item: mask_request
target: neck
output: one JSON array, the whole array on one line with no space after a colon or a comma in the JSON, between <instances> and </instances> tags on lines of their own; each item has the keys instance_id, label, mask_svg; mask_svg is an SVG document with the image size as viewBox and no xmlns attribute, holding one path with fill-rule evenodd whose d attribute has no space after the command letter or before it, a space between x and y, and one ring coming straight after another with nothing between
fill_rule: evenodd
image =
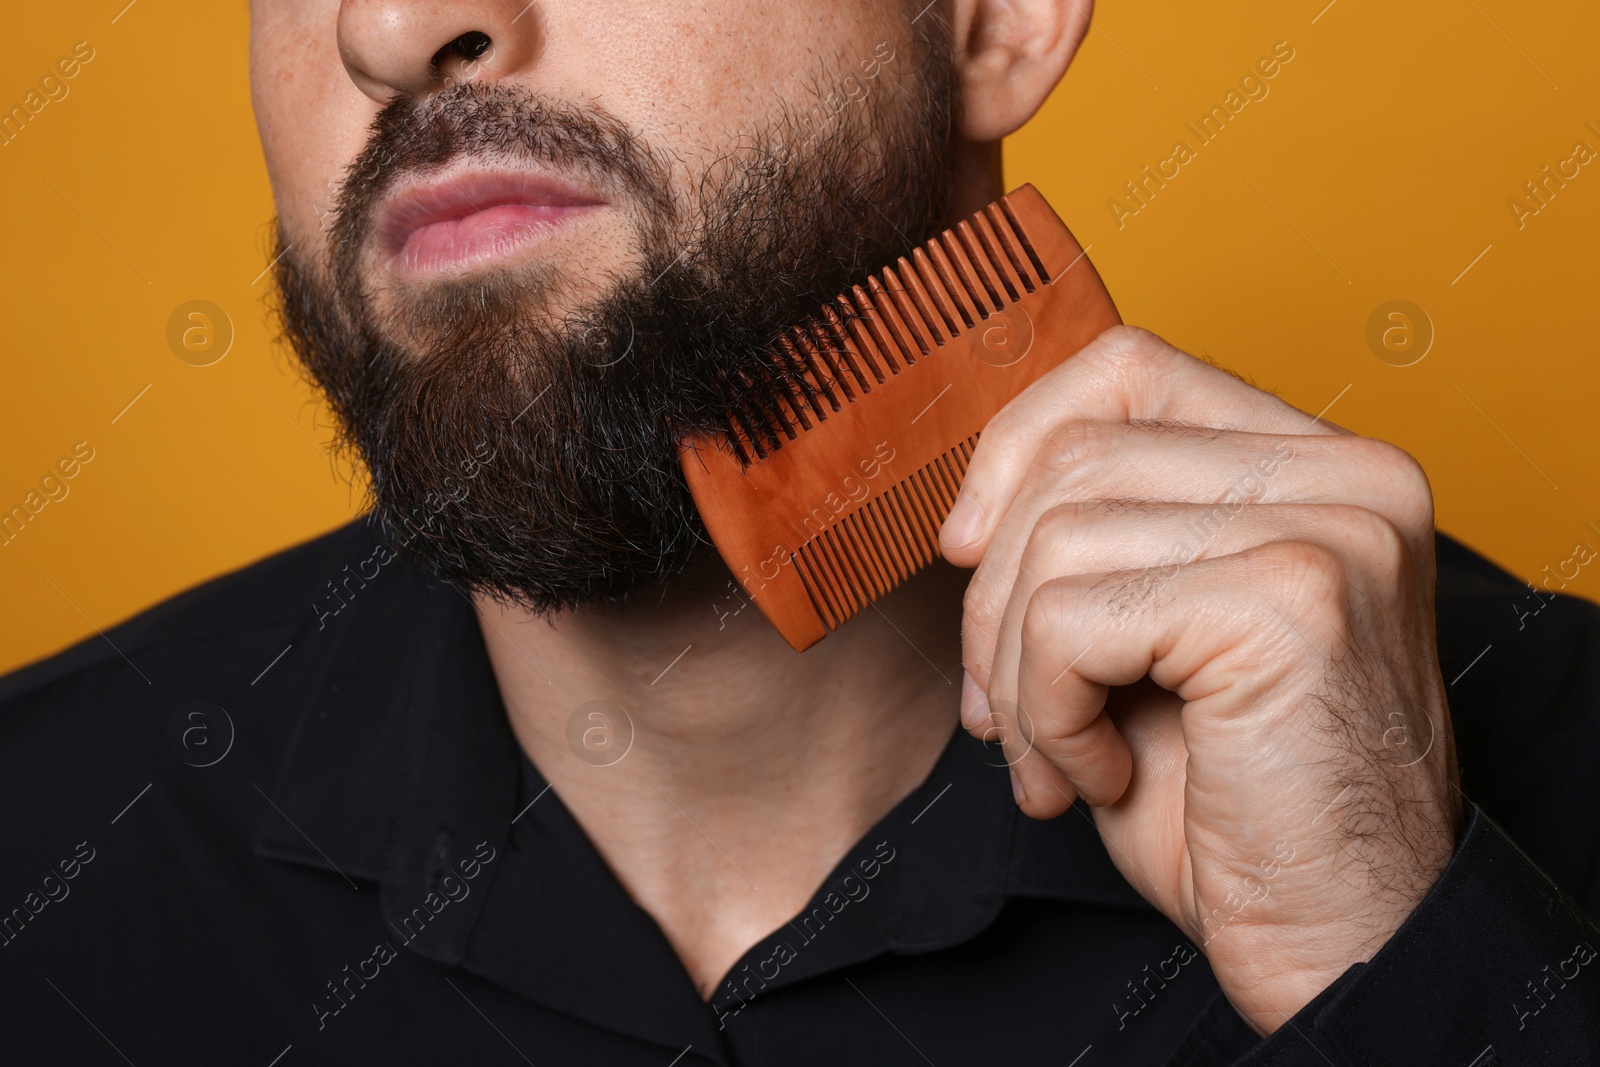
<instances>
[{"instance_id":1,"label":"neck","mask_svg":"<svg viewBox=\"0 0 1600 1067\"><path fill-rule=\"evenodd\" d=\"M482 629L514 733L527 755L568 807L627 890L660 924L704 996L749 947L796 914L846 851L887 811L925 779L956 726L960 678L959 621L964 574L938 563L804 654L795 653L773 630L709 550L689 573L621 608L567 612L546 622L519 609L477 599Z\"/></svg>"},{"instance_id":2,"label":"neck","mask_svg":"<svg viewBox=\"0 0 1600 1067\"><path fill-rule=\"evenodd\" d=\"M705 998L746 950L796 915L851 846L928 775L958 722L961 602L967 575L938 562L802 655L779 638L711 550L666 587L617 609L570 611L547 621L480 597L476 600L488 649L516 738L636 902L656 919ZM1001 194L1000 145L961 141L955 147L952 217L965 217Z\"/></svg>"},{"instance_id":3,"label":"neck","mask_svg":"<svg viewBox=\"0 0 1600 1067\"><path fill-rule=\"evenodd\" d=\"M962 219L974 214L1005 193L1001 146L999 142L978 142L959 137L952 146L952 160L954 168L951 196L951 220Z\"/></svg>"}]
</instances>

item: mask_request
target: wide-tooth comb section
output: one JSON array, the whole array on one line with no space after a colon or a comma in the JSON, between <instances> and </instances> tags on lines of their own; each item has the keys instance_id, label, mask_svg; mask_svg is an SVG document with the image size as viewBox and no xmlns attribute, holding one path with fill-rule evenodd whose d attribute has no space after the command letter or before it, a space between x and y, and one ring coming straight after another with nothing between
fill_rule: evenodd
<instances>
[{"instance_id":1,"label":"wide-tooth comb section","mask_svg":"<svg viewBox=\"0 0 1600 1067\"><path fill-rule=\"evenodd\" d=\"M963 221L954 230L969 263L973 267L988 298L990 309L997 312L1017 299L1015 291L1008 291L1002 280L1003 274L990 251L982 247L973 225ZM974 221L981 222L981 215Z\"/></svg>"},{"instance_id":2,"label":"wide-tooth comb section","mask_svg":"<svg viewBox=\"0 0 1600 1067\"><path fill-rule=\"evenodd\" d=\"M1020 223L1014 210L1010 204L1003 200L990 207L997 206L1009 224L1007 228L1016 239L1034 269L1036 276L1042 284L1051 284L1054 279L1039 256L1024 227Z\"/></svg>"},{"instance_id":3,"label":"wide-tooth comb section","mask_svg":"<svg viewBox=\"0 0 1600 1067\"><path fill-rule=\"evenodd\" d=\"M830 398L836 410L858 399L857 386L846 359L829 336L826 328L821 322L813 322L803 331L796 329L796 335L800 343L808 348L816 362L831 381Z\"/></svg>"},{"instance_id":4,"label":"wide-tooth comb section","mask_svg":"<svg viewBox=\"0 0 1600 1067\"><path fill-rule=\"evenodd\" d=\"M836 316L831 315L833 309L825 307L821 321L813 323L811 332L818 347L838 370L839 379L849 400L854 401L869 391L868 376L843 331L836 328Z\"/></svg>"},{"instance_id":5,"label":"wide-tooth comb section","mask_svg":"<svg viewBox=\"0 0 1600 1067\"><path fill-rule=\"evenodd\" d=\"M772 353L775 394L765 409L728 412L726 434L694 434L679 445L684 474L706 527L727 565L765 615L797 650L813 644L918 573L939 554L938 531L958 495L983 426L1016 395L1119 319L1109 298L1077 243L1034 189L1023 187L870 276L776 340Z\"/></svg>"},{"instance_id":6,"label":"wide-tooth comb section","mask_svg":"<svg viewBox=\"0 0 1600 1067\"><path fill-rule=\"evenodd\" d=\"M1031 292L1032 288L1020 274L1020 265L1007 255L984 212L974 217L971 227L962 231L972 233L983 249L983 262L993 270L1005 291L1006 303L1015 302L1026 292Z\"/></svg>"},{"instance_id":7,"label":"wide-tooth comb section","mask_svg":"<svg viewBox=\"0 0 1600 1067\"><path fill-rule=\"evenodd\" d=\"M887 329L882 314L875 305L870 295L857 285L848 296L840 298L842 303L849 303L850 315L846 317L852 335L862 350L871 353L874 365L888 375L899 374L913 359Z\"/></svg>"},{"instance_id":8,"label":"wide-tooth comb section","mask_svg":"<svg viewBox=\"0 0 1600 1067\"><path fill-rule=\"evenodd\" d=\"M823 346L818 345L816 335L810 330L797 326L789 333L787 340L803 358L809 380L815 385L818 395L824 403L819 406L819 417L825 419L829 417L830 411L837 412L853 398L846 393L837 367Z\"/></svg>"},{"instance_id":9,"label":"wide-tooth comb section","mask_svg":"<svg viewBox=\"0 0 1600 1067\"><path fill-rule=\"evenodd\" d=\"M916 351L926 355L945 343L949 336L932 309L932 304L922 287L915 270L908 261L901 259L898 268L885 268L882 290L886 295L886 307L892 312Z\"/></svg>"},{"instance_id":10,"label":"wide-tooth comb section","mask_svg":"<svg viewBox=\"0 0 1600 1067\"><path fill-rule=\"evenodd\" d=\"M792 370L796 382L791 394L794 398L791 402L796 411L807 411L819 422L826 417L826 407L819 398L822 391L822 386L806 354L787 335L778 339L777 346L782 354L784 365Z\"/></svg>"},{"instance_id":11,"label":"wide-tooth comb section","mask_svg":"<svg viewBox=\"0 0 1600 1067\"><path fill-rule=\"evenodd\" d=\"M940 241L954 276L952 285L971 306L980 320L986 320L991 313L991 300L994 310L999 310L999 302L984 284L979 273L968 257L968 252L959 235L959 230L947 230Z\"/></svg>"},{"instance_id":12,"label":"wide-tooth comb section","mask_svg":"<svg viewBox=\"0 0 1600 1067\"><path fill-rule=\"evenodd\" d=\"M881 384L891 372L882 363L870 339L857 336L850 320L856 317L847 297L841 296L834 305L825 306L821 315L835 343L852 361L852 366L865 371L861 384L864 392L869 391L874 383Z\"/></svg>"},{"instance_id":13,"label":"wide-tooth comb section","mask_svg":"<svg viewBox=\"0 0 1600 1067\"><path fill-rule=\"evenodd\" d=\"M975 311L968 301L940 242L936 239L923 249L917 249L913 256L917 276L951 332L957 333L976 324Z\"/></svg>"}]
</instances>

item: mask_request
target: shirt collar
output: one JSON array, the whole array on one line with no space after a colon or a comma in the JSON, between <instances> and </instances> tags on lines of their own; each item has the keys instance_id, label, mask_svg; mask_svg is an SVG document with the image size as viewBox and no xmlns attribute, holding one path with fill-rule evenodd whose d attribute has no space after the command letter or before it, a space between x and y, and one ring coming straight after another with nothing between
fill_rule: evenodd
<instances>
[{"instance_id":1,"label":"shirt collar","mask_svg":"<svg viewBox=\"0 0 1600 1067\"><path fill-rule=\"evenodd\" d=\"M763 993L885 954L927 953L963 944L984 931L1011 898L1028 897L1106 907L1150 909L1111 863L1090 816L1081 804L1057 819L1040 823L1021 814L1014 803L1006 764L999 746L985 745L958 729L927 779L876 824L826 878L800 916L753 947L720 985L711 1003L718 1015L738 1012Z\"/></svg>"},{"instance_id":2,"label":"shirt collar","mask_svg":"<svg viewBox=\"0 0 1600 1067\"><path fill-rule=\"evenodd\" d=\"M395 556L326 627L306 634L306 659L276 679L285 699L304 708L255 842L258 854L380 884L384 919L410 949L442 963L461 966L568 1014L669 1044L680 1040L687 979L655 923L631 902L553 791L525 809L546 784L522 754L509 728L472 605L459 590ZM882 954L929 952L966 942L989 925L1011 897L1033 897L1105 907L1149 908L1115 869L1082 805L1051 822L1035 822L1017 812L1000 752L957 731L927 779L867 833L823 883L802 915L753 947L717 989L707 1019L735 1013L762 993ZM511 885L500 869L463 891L466 872L493 868L514 838L543 873L538 881ZM630 997L581 997L574 991L617 988L618 975L630 975ZM508 893L531 907L489 907L490 897ZM545 958L495 947L512 941ZM617 935L596 943L597 924ZM368 532L361 540L383 550Z\"/></svg>"},{"instance_id":3,"label":"shirt collar","mask_svg":"<svg viewBox=\"0 0 1600 1067\"><path fill-rule=\"evenodd\" d=\"M378 563L376 577L351 590L348 567L331 577L346 589L349 605L333 619L319 613L302 638L307 654L298 670L285 672L276 682L286 698L304 709L255 840L257 853L380 885L384 920L418 953L447 964L457 964L486 893L462 893L457 885L474 862L499 855L509 831L518 778L518 755L470 601L458 588L429 576L380 540L374 528L365 526L352 549L355 560Z\"/></svg>"}]
</instances>

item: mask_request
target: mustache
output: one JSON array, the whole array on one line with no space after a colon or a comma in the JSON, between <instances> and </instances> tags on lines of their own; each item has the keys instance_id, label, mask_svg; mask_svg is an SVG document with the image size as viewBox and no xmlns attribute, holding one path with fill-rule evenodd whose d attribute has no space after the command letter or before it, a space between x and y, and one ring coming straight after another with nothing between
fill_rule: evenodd
<instances>
[{"instance_id":1,"label":"mustache","mask_svg":"<svg viewBox=\"0 0 1600 1067\"><path fill-rule=\"evenodd\" d=\"M519 86L466 82L424 98L397 96L374 117L365 146L349 165L335 199L329 242L338 276L348 276L371 233L379 206L398 183L427 174L461 158L478 158L510 163L521 162L558 171L579 173L612 198L630 205L640 220L656 232L676 224L680 211L670 183L670 169L665 157L649 148L640 135L603 107L553 99Z\"/></svg>"}]
</instances>

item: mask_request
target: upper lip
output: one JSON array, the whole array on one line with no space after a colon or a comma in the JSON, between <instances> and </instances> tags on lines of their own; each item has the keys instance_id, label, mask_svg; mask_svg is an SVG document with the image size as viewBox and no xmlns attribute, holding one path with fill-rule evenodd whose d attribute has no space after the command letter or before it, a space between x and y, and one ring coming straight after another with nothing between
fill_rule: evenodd
<instances>
[{"instance_id":1,"label":"upper lip","mask_svg":"<svg viewBox=\"0 0 1600 1067\"><path fill-rule=\"evenodd\" d=\"M430 224L464 218L491 207L513 204L558 208L582 208L602 205L605 200L587 189L545 173L515 170L476 170L444 179L430 179L408 186L389 198L380 210L375 232L378 244L385 260L398 254L411 234Z\"/></svg>"}]
</instances>

